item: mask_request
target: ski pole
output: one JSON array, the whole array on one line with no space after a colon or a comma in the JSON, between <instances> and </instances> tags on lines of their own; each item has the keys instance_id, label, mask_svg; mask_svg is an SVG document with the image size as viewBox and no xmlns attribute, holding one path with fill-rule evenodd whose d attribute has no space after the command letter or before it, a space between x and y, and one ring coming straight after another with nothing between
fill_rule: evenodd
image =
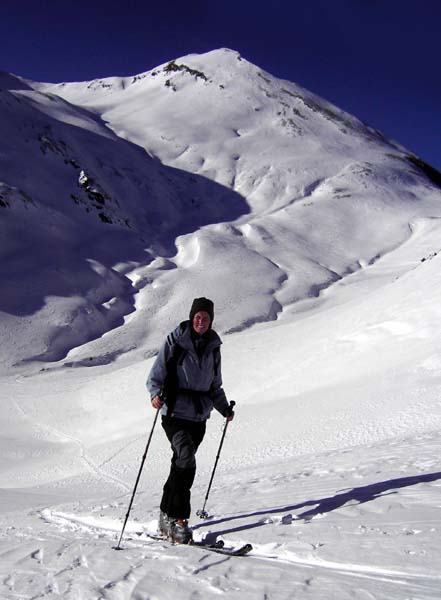
<instances>
[{"instance_id":1,"label":"ski pole","mask_svg":"<svg viewBox=\"0 0 441 600\"><path fill-rule=\"evenodd\" d=\"M141 474L151 441L153 433L156 423L158 415L161 410L157 409L153 423L142 460L133 491L132 495L122 529L118 544L114 549L119 550L123 549L120 546L124 532L129 516Z\"/></svg>"},{"instance_id":2,"label":"ski pole","mask_svg":"<svg viewBox=\"0 0 441 600\"><path fill-rule=\"evenodd\" d=\"M211 487L216 469L220 455L226 433L229 421L226 420L217 455L215 461L208 488L205 498L203 508L198 510L197 510L196 514L202 519L208 519L208 514L205 509L206 504L208 499ZM230 409L233 409L235 402L231 400L230 405Z\"/></svg>"}]
</instances>

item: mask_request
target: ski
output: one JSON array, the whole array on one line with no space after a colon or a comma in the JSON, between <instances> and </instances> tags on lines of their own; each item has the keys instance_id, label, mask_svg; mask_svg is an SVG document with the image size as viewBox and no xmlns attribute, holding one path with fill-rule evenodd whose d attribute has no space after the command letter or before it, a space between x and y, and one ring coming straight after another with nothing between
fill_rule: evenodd
<instances>
[{"instance_id":1,"label":"ski","mask_svg":"<svg viewBox=\"0 0 441 600\"><path fill-rule=\"evenodd\" d=\"M167 542L173 545L186 546L193 548L197 548L208 551L228 556L239 557L247 555L253 548L251 544L247 544L237 547L226 546L225 548L224 541L220 540L212 544L198 541L194 541L188 544L174 544L164 537L158 534L154 534L143 531L135 533L139 538L146 537L151 540L158 541Z\"/></svg>"},{"instance_id":2,"label":"ski","mask_svg":"<svg viewBox=\"0 0 441 600\"><path fill-rule=\"evenodd\" d=\"M251 544L245 544L242 546L236 548L234 547L226 547L214 545L209 545L202 543L196 543L198 542L190 544L190 547L198 547L205 550L219 554L228 556L239 557L247 555L253 548Z\"/></svg>"}]
</instances>

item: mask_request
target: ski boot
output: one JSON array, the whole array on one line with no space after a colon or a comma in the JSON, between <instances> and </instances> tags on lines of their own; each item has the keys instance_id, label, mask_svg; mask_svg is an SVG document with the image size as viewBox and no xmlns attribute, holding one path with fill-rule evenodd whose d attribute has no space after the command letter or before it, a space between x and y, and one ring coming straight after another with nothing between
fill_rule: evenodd
<instances>
[{"instance_id":1,"label":"ski boot","mask_svg":"<svg viewBox=\"0 0 441 600\"><path fill-rule=\"evenodd\" d=\"M172 523L173 521L169 518L167 514L161 511L159 516L158 529L158 533L163 536L167 538L171 539L172 533Z\"/></svg>"},{"instance_id":2,"label":"ski boot","mask_svg":"<svg viewBox=\"0 0 441 600\"><path fill-rule=\"evenodd\" d=\"M174 519L171 523L171 541L178 544L190 544L193 540L193 536L191 528L188 525L188 521L185 519Z\"/></svg>"}]
</instances>

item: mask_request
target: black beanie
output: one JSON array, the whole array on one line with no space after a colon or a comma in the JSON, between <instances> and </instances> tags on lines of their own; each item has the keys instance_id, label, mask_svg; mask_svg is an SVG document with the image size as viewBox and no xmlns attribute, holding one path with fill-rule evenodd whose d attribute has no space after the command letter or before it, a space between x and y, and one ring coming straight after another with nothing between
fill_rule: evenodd
<instances>
[{"instance_id":1,"label":"black beanie","mask_svg":"<svg viewBox=\"0 0 441 600\"><path fill-rule=\"evenodd\" d=\"M214 305L211 300L204 297L199 298L195 298L192 304L189 317L192 323L194 315L200 311L206 312L210 317L212 324L214 317Z\"/></svg>"}]
</instances>

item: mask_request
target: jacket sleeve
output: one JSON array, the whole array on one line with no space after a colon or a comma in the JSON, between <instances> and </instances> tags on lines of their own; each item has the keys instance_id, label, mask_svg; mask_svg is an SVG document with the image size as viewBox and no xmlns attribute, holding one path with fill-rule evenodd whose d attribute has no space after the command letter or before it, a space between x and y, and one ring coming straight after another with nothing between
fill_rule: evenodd
<instances>
[{"instance_id":1,"label":"jacket sleeve","mask_svg":"<svg viewBox=\"0 0 441 600\"><path fill-rule=\"evenodd\" d=\"M216 409L221 415L226 416L229 414L230 408L227 398L222 386L221 363L221 357L219 351L217 373L214 377L211 389L212 393L212 398L213 404Z\"/></svg>"},{"instance_id":2,"label":"jacket sleeve","mask_svg":"<svg viewBox=\"0 0 441 600\"><path fill-rule=\"evenodd\" d=\"M167 372L167 362L172 352L173 338L171 333L163 343L155 360L150 371L146 384L152 400L156 395L160 395L163 390Z\"/></svg>"}]
</instances>

